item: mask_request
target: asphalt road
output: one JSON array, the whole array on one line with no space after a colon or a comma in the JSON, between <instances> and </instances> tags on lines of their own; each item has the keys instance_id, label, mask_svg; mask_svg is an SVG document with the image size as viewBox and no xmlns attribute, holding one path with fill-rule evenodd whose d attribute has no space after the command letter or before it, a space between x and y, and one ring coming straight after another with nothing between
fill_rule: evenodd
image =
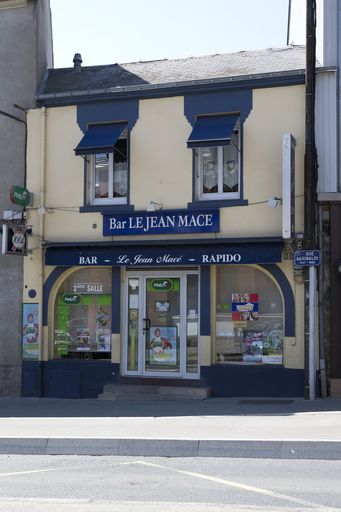
<instances>
[{"instance_id":1,"label":"asphalt road","mask_svg":"<svg viewBox=\"0 0 341 512\"><path fill-rule=\"evenodd\" d=\"M228 511L259 512L289 512L341 510L341 461L252 459L205 458L155 458L117 457L0 455L0 511L9 512L67 512L161 512L224 512Z\"/></svg>"}]
</instances>

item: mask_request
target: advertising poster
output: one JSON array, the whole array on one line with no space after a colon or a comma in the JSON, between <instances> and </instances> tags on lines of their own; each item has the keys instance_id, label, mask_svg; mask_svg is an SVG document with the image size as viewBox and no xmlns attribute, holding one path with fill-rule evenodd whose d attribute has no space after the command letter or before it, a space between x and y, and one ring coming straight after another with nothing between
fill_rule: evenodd
<instances>
[{"instance_id":1,"label":"advertising poster","mask_svg":"<svg viewBox=\"0 0 341 512\"><path fill-rule=\"evenodd\" d=\"M263 349L263 363L268 364L282 364L283 355L282 357L283 349L283 335L282 331L278 330L273 330L269 332L264 336Z\"/></svg>"},{"instance_id":2,"label":"advertising poster","mask_svg":"<svg viewBox=\"0 0 341 512\"><path fill-rule=\"evenodd\" d=\"M97 328L96 335L97 350L99 351L103 351L110 352L111 348L111 334L110 329L104 328Z\"/></svg>"},{"instance_id":3,"label":"advertising poster","mask_svg":"<svg viewBox=\"0 0 341 512\"><path fill-rule=\"evenodd\" d=\"M81 328L77 329L77 351L89 351L90 349L90 336L89 329L85 328L79 329Z\"/></svg>"},{"instance_id":4,"label":"advertising poster","mask_svg":"<svg viewBox=\"0 0 341 512\"><path fill-rule=\"evenodd\" d=\"M38 304L33 304L27 303L23 305L23 334L22 341L23 359L33 359L37 360L39 352L39 315Z\"/></svg>"},{"instance_id":5,"label":"advertising poster","mask_svg":"<svg viewBox=\"0 0 341 512\"><path fill-rule=\"evenodd\" d=\"M56 351L58 355L63 356L67 356L69 351L69 347L71 343L69 334L65 331L61 329L56 329L55 332L55 338L54 342L56 347Z\"/></svg>"},{"instance_id":6,"label":"advertising poster","mask_svg":"<svg viewBox=\"0 0 341 512\"><path fill-rule=\"evenodd\" d=\"M258 320L259 316L259 301L258 294L254 293L232 293L232 319L234 322Z\"/></svg>"},{"instance_id":7,"label":"advertising poster","mask_svg":"<svg viewBox=\"0 0 341 512\"><path fill-rule=\"evenodd\" d=\"M158 365L176 365L177 340L177 326L159 326L150 328L150 346L149 363Z\"/></svg>"},{"instance_id":8,"label":"advertising poster","mask_svg":"<svg viewBox=\"0 0 341 512\"><path fill-rule=\"evenodd\" d=\"M262 363L263 355L263 332L258 332L251 330L243 330L243 342L244 346L243 361L251 362Z\"/></svg>"}]
</instances>

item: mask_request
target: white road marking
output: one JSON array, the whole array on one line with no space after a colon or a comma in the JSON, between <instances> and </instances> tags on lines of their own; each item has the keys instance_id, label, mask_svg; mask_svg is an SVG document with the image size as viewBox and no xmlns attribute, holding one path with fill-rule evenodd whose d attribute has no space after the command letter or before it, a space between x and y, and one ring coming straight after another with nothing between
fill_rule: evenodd
<instances>
[{"instance_id":1,"label":"white road marking","mask_svg":"<svg viewBox=\"0 0 341 512\"><path fill-rule=\"evenodd\" d=\"M133 463L161 469L205 480L236 488L272 497L273 498L280 499L300 505L311 507L328 511L340 511L340 508L324 507L319 504L297 498L287 495L252 486L204 474L188 471L176 469L144 461L136 461Z\"/></svg>"},{"instance_id":2,"label":"white road marking","mask_svg":"<svg viewBox=\"0 0 341 512\"><path fill-rule=\"evenodd\" d=\"M35 499L0 499L0 512L55 512L58 505L58 512L161 512L197 512L307 512L307 508L295 507L289 507L242 505L209 503L185 502L125 501L98 501L76 502L60 499L61 500ZM314 509L314 512L326 512L325 508Z\"/></svg>"},{"instance_id":3,"label":"white road marking","mask_svg":"<svg viewBox=\"0 0 341 512\"><path fill-rule=\"evenodd\" d=\"M314 508L316 512L325 512L340 511L339 508L328 507L287 495L217 477L195 472L177 469L140 460L133 460L115 464L115 466L128 465L140 465L155 468L205 480L246 491L256 493L283 500L306 507ZM100 512L103 505L106 511L106 504L116 505L121 504L122 508L110 508L111 512L124 510L132 511L136 508L128 508L130 504L135 506L139 503L144 506L135 510L142 512L146 506L146 510L151 511L156 507L160 507L160 502L130 502L122 501L118 502L96 501L90 499L37 498L18 498L0 497L0 511L5 503L13 504L28 502L39 504L45 503L46 505L56 503L75 506L82 505L88 507L95 506L94 511ZM261 510L271 512L275 512L283 510L289 510L285 507L271 506L262 507L245 505L245 506L225 504L213 504L170 502L162 502L162 506L164 510L175 511L181 511L184 505L184 511L189 510L198 511L205 510L205 506L207 512L215 510L216 508L222 511L242 511L249 512ZM77 469L82 466L75 466L66 468L64 467L0 473L0 477L15 476L20 475ZM295 509L290 508L290 512L298 511L299 509L295 507ZM125 505L129 505L126 510Z\"/></svg>"},{"instance_id":4,"label":"white road marking","mask_svg":"<svg viewBox=\"0 0 341 512\"><path fill-rule=\"evenodd\" d=\"M14 476L21 475L39 473L46 472L71 470L80 469L84 469L84 466L68 466L67 468L63 467L57 468L51 468L39 469L33 470L19 471L4 473L0 473L0 477ZM136 462L134 461L127 461L129 462L116 463L114 466L128 465Z\"/></svg>"},{"instance_id":5,"label":"white road marking","mask_svg":"<svg viewBox=\"0 0 341 512\"><path fill-rule=\"evenodd\" d=\"M5 473L0 473L0 477L14 476L21 475L37 473L48 472L56 471L60 471L66 468L51 468L47 469L42 469L34 470L20 471Z\"/></svg>"}]
</instances>

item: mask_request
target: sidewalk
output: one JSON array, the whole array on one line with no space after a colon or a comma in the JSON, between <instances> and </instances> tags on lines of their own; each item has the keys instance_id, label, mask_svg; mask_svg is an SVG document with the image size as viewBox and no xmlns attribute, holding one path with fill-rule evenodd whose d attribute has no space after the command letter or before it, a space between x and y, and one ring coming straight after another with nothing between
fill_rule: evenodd
<instances>
[{"instance_id":1,"label":"sidewalk","mask_svg":"<svg viewBox=\"0 0 341 512\"><path fill-rule=\"evenodd\" d=\"M96 399L71 400L65 399L12 398L0 398L0 454L56 454L193 457L246 457L341 460L341 399L331 399L308 401L301 399L273 399L213 398L208 400L148 401L100 401Z\"/></svg>"}]
</instances>

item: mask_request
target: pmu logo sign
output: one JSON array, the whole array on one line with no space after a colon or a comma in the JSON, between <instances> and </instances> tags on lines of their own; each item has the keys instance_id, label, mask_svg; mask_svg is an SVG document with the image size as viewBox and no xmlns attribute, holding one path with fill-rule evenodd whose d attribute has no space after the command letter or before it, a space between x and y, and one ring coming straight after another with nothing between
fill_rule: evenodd
<instances>
[{"instance_id":1,"label":"pmu logo sign","mask_svg":"<svg viewBox=\"0 0 341 512\"><path fill-rule=\"evenodd\" d=\"M173 289L173 281L169 279L154 279L151 284L153 290L158 291L162 290L163 291L168 291Z\"/></svg>"},{"instance_id":2,"label":"pmu logo sign","mask_svg":"<svg viewBox=\"0 0 341 512\"><path fill-rule=\"evenodd\" d=\"M76 294L64 294L62 298L62 299L65 304L74 305L80 304L82 299L80 295Z\"/></svg>"}]
</instances>

